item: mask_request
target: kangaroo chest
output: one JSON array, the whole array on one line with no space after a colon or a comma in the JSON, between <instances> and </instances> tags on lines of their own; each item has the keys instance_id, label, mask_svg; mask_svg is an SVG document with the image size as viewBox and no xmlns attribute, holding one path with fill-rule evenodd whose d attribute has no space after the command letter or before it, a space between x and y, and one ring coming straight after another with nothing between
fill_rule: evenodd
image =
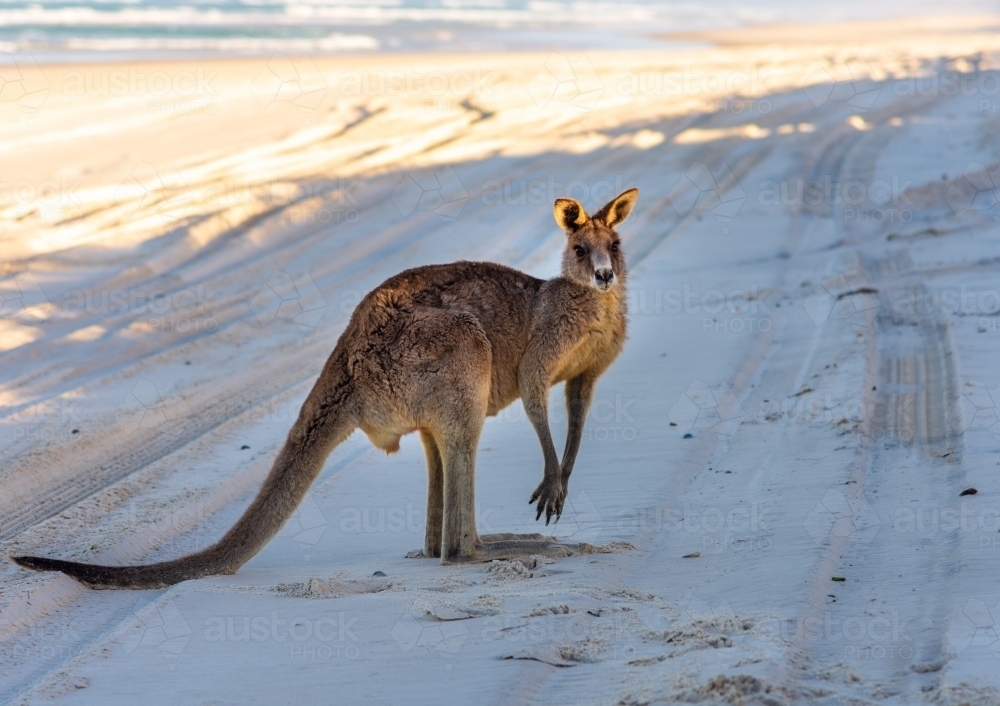
<instances>
[{"instance_id":1,"label":"kangaroo chest","mask_svg":"<svg viewBox=\"0 0 1000 706\"><path fill-rule=\"evenodd\" d=\"M618 326L606 324L592 327L585 331L581 337L560 362L553 383L558 383L588 372L594 375L600 375L611 364L621 351L624 343L624 331Z\"/></svg>"}]
</instances>

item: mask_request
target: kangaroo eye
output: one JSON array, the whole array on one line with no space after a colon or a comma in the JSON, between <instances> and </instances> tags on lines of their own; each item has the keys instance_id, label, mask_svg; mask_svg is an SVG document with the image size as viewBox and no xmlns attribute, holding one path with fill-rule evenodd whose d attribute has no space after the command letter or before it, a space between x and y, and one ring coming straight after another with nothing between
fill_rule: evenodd
<instances>
[{"instance_id":1,"label":"kangaroo eye","mask_svg":"<svg viewBox=\"0 0 1000 706\"><path fill-rule=\"evenodd\" d=\"M611 244L610 248L611 252L618 252L619 250L619 242L617 241Z\"/></svg>"},{"instance_id":2,"label":"kangaroo eye","mask_svg":"<svg viewBox=\"0 0 1000 706\"><path fill-rule=\"evenodd\" d=\"M586 251L583 247L577 246L575 248L575 252L577 256L582 258L583 257L587 255Z\"/></svg>"}]
</instances>

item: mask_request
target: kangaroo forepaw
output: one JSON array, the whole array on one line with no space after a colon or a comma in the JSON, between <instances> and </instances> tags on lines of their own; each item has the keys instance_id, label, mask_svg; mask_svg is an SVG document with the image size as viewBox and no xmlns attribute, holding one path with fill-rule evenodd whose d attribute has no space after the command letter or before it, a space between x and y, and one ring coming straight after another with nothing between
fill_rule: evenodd
<instances>
[{"instance_id":1,"label":"kangaroo forepaw","mask_svg":"<svg viewBox=\"0 0 1000 706\"><path fill-rule=\"evenodd\" d=\"M554 516L556 522L560 517L563 509L565 494L563 486L560 482L543 480L529 500L529 505L538 502L536 509L536 522L544 512L546 516L546 525L548 525Z\"/></svg>"}]
</instances>

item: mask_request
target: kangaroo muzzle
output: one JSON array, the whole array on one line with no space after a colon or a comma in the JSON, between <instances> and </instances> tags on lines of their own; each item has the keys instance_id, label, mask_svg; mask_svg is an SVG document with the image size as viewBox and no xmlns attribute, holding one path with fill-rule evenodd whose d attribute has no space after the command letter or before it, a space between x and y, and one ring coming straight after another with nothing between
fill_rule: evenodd
<instances>
[{"instance_id":1,"label":"kangaroo muzzle","mask_svg":"<svg viewBox=\"0 0 1000 706\"><path fill-rule=\"evenodd\" d=\"M595 284L602 289L606 289L610 287L614 278L614 272L610 267L606 267L595 270Z\"/></svg>"}]
</instances>

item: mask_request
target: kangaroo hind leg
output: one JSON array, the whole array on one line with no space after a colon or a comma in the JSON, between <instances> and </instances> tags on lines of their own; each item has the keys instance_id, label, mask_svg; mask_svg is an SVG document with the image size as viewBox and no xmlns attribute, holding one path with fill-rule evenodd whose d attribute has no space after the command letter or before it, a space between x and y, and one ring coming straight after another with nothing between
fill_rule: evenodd
<instances>
[{"instance_id":1,"label":"kangaroo hind leg","mask_svg":"<svg viewBox=\"0 0 1000 706\"><path fill-rule=\"evenodd\" d=\"M465 429L450 430L443 440L444 482L444 504L442 550L441 556L443 563L477 560L477 547L480 543L476 526L475 509L475 458L480 428L472 429L470 424Z\"/></svg>"},{"instance_id":2,"label":"kangaroo hind leg","mask_svg":"<svg viewBox=\"0 0 1000 706\"><path fill-rule=\"evenodd\" d=\"M424 308L417 311L398 344L397 365L393 372L403 382L396 387L404 392L398 405L406 409L413 427L420 430L428 467L428 502L423 556L441 558L443 562L471 560L479 541L476 529L474 490L476 449L488 408L491 386L491 345L479 321L467 312Z\"/></svg>"},{"instance_id":3,"label":"kangaroo hind leg","mask_svg":"<svg viewBox=\"0 0 1000 706\"><path fill-rule=\"evenodd\" d=\"M432 433L427 430L421 430L420 434L426 456L428 475L428 495L423 556L431 558L441 558L444 503L444 470L440 451Z\"/></svg>"}]
</instances>

